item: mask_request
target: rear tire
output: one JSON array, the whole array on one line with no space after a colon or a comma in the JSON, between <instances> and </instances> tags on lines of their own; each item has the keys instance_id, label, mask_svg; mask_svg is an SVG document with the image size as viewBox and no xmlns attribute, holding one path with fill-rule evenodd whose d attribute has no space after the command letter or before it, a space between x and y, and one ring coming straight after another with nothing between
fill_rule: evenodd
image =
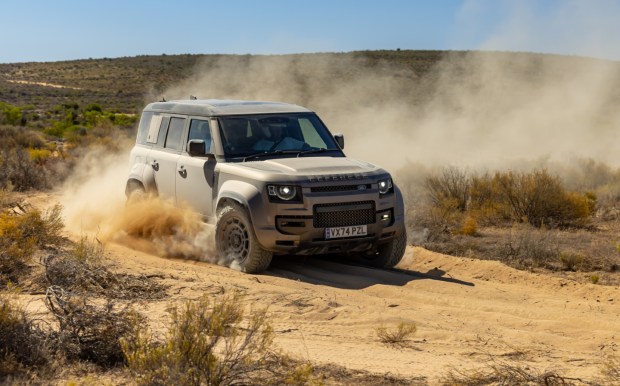
<instances>
[{"instance_id":1,"label":"rear tire","mask_svg":"<svg viewBox=\"0 0 620 386\"><path fill-rule=\"evenodd\" d=\"M407 237L406 232L403 231L400 235L393 239L389 242L378 247L375 253L365 255L362 259L364 263L373 267L390 269L397 265L401 260L405 252L407 244Z\"/></svg>"},{"instance_id":2,"label":"rear tire","mask_svg":"<svg viewBox=\"0 0 620 386\"><path fill-rule=\"evenodd\" d=\"M267 269L272 259L272 252L265 250L258 242L250 219L246 209L236 202L228 202L219 212L216 227L216 248L220 258L224 259L229 264L237 264L242 272L251 273L260 273Z\"/></svg>"}]
</instances>

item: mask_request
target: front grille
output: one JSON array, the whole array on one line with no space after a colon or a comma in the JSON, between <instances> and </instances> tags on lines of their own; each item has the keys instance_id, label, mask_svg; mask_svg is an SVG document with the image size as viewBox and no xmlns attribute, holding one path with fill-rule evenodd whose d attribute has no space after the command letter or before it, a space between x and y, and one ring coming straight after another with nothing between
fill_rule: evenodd
<instances>
[{"instance_id":1,"label":"front grille","mask_svg":"<svg viewBox=\"0 0 620 386\"><path fill-rule=\"evenodd\" d=\"M346 226L369 224L375 223L376 219L375 205L374 201L364 201L360 202L324 204L315 205L313 210L314 218L313 224L315 228Z\"/></svg>"},{"instance_id":2,"label":"front grille","mask_svg":"<svg viewBox=\"0 0 620 386\"><path fill-rule=\"evenodd\" d=\"M321 186L311 187L311 192L319 193L326 192L331 192L354 191L363 191L371 189L371 184L357 184L355 185L345 185L325 186Z\"/></svg>"}]
</instances>

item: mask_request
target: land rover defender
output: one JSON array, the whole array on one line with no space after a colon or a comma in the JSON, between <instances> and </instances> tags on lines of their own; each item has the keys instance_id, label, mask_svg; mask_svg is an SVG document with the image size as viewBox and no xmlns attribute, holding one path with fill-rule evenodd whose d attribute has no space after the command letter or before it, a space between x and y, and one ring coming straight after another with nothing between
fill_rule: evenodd
<instances>
[{"instance_id":1,"label":"land rover defender","mask_svg":"<svg viewBox=\"0 0 620 386\"><path fill-rule=\"evenodd\" d=\"M301 254L306 255L327 254L346 255L374 267L391 268L401 260L406 248L403 201L401 193L388 172L372 164L346 157L344 153L344 136L332 135L316 113L306 108L285 103L229 100L180 100L149 103L141 114L136 143L130 154L130 170L126 186L126 196L152 194L188 204L208 222L215 224L215 245L221 257L235 261L244 272L259 273L268 268L273 255Z\"/></svg>"}]
</instances>

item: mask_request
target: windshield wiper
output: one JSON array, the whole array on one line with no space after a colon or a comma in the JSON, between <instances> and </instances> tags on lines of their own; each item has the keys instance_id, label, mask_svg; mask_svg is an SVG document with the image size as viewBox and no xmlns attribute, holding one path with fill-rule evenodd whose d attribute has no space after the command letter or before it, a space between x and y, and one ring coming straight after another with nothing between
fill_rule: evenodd
<instances>
[{"instance_id":1,"label":"windshield wiper","mask_svg":"<svg viewBox=\"0 0 620 386\"><path fill-rule=\"evenodd\" d=\"M321 153L327 151L331 151L336 149L318 148L320 149L313 149L304 151L300 151L297 156L297 157L301 157L308 154Z\"/></svg>"},{"instance_id":2,"label":"windshield wiper","mask_svg":"<svg viewBox=\"0 0 620 386\"><path fill-rule=\"evenodd\" d=\"M243 158L243 162L245 162L252 159L265 157L268 156L278 155L285 154L297 154L301 151L295 150L278 150L274 151L270 151L262 152L250 155L247 156Z\"/></svg>"}]
</instances>

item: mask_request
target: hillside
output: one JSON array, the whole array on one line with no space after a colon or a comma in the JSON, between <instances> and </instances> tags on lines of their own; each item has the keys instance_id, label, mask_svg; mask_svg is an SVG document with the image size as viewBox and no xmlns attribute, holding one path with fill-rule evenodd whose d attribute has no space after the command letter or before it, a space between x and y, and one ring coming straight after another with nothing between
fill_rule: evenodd
<instances>
[{"instance_id":1,"label":"hillside","mask_svg":"<svg viewBox=\"0 0 620 386\"><path fill-rule=\"evenodd\" d=\"M436 90L440 72L437 67L447 59L456 65L452 70L464 77L468 71L467 59L471 52L437 51L364 51L344 53L324 53L269 56L253 55L169 55L92 59L52 62L0 63L0 101L21 107L31 105L41 110L49 109L61 103L74 102L84 105L97 102L106 109L134 113L138 112L145 102L167 97L164 92L199 72L224 66L233 67L246 65L251 61L265 66L288 67L294 74L293 81L300 87L317 79L328 80L319 86L319 91L329 91L329 83L341 84L359 81L370 73L387 73L401 84L402 89L393 91L411 90L405 96L415 105L424 103ZM487 52L475 54L488 58L501 61L516 72L523 75L532 82L536 82L548 72L557 73L567 77L582 65L597 65L603 62L593 59L524 53L499 53ZM209 97L217 98L226 97L221 95L199 95L204 98ZM320 63L341 64L325 66ZM620 64L613 64L619 70ZM620 85L620 77L615 84Z\"/></svg>"}]
</instances>

